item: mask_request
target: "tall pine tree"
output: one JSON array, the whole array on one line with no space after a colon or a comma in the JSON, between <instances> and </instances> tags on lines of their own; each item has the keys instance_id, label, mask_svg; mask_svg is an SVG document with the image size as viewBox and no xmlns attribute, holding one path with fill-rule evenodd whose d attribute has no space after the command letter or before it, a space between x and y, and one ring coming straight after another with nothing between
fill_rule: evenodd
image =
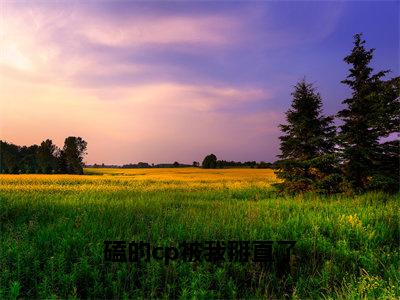
<instances>
[{"instance_id":1,"label":"tall pine tree","mask_svg":"<svg viewBox=\"0 0 400 300\"><path fill-rule=\"evenodd\" d=\"M389 71L381 71L375 74L372 74L373 69L369 65L373 57L373 53L375 49L364 49L365 41L360 33L354 36L354 46L351 53L343 59L345 62L351 65L350 73L342 83L347 84L352 90L352 96L342 102L347 107L338 112L338 116L343 122L339 137L342 153L344 171L349 182L355 190L365 190L368 185L368 181L371 176L374 169L374 163L380 155L379 139L382 133L380 118L385 114L377 109L378 101L382 84L381 78Z\"/></svg>"},{"instance_id":2,"label":"tall pine tree","mask_svg":"<svg viewBox=\"0 0 400 300\"><path fill-rule=\"evenodd\" d=\"M334 151L334 146L335 128L332 124L334 117L322 115L322 104L320 94L316 92L314 87L303 79L295 86L295 90L292 94L293 100L291 108L286 113L287 124L279 126L285 134L280 137L281 142L280 149L282 153L279 158L295 160L306 160L317 157L322 154L331 153Z\"/></svg>"},{"instance_id":3,"label":"tall pine tree","mask_svg":"<svg viewBox=\"0 0 400 300\"><path fill-rule=\"evenodd\" d=\"M291 108L286 113L287 124L279 125L284 135L280 137L281 142L280 147L281 153L280 170L277 176L284 180L283 187L289 190L295 191L314 190L321 188L326 189L320 185L327 177L334 173L336 174L334 153L336 132L332 116L324 116L322 113L322 101L319 93L317 93L313 85L303 80L296 85L293 94L292 92L293 99Z\"/></svg>"}]
</instances>

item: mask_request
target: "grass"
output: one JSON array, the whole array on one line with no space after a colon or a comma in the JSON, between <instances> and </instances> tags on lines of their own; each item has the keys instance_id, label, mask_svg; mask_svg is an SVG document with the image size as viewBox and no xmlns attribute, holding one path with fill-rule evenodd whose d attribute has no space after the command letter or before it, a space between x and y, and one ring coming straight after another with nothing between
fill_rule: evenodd
<instances>
[{"instance_id":1,"label":"grass","mask_svg":"<svg viewBox=\"0 0 400 300\"><path fill-rule=\"evenodd\" d=\"M400 298L399 255L399 195L372 193L355 196L320 196L312 194L291 197L279 195L270 187L276 180L272 169L240 169L206 170L190 168L173 169L86 169L84 176L62 175L0 175L0 298L134 298L138 297L227 298L283 298ZM138 265L131 263L112 263L103 261L104 240L146 241L159 246L176 246L180 241L233 240L286 240L297 241L290 260L290 266L283 274L274 266L265 266L255 263L226 262L219 264L172 261L168 265L156 260Z\"/></svg>"}]
</instances>

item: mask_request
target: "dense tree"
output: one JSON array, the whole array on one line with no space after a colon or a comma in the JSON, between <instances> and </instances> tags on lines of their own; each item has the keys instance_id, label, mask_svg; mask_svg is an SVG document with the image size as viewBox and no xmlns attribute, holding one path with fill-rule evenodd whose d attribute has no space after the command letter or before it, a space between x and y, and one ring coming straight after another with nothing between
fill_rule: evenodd
<instances>
[{"instance_id":1,"label":"dense tree","mask_svg":"<svg viewBox=\"0 0 400 300\"><path fill-rule=\"evenodd\" d=\"M257 168L272 168L273 166L271 163L262 161L257 165Z\"/></svg>"},{"instance_id":2,"label":"dense tree","mask_svg":"<svg viewBox=\"0 0 400 300\"><path fill-rule=\"evenodd\" d=\"M0 168L2 173L18 173L19 171L19 167L18 163L19 159L19 147L13 144L5 142L6 141L0 141Z\"/></svg>"},{"instance_id":3,"label":"dense tree","mask_svg":"<svg viewBox=\"0 0 400 300\"><path fill-rule=\"evenodd\" d=\"M38 159L38 154L39 146L37 145L33 145L28 147L24 146L23 147L19 147L19 172L24 173L35 173L39 172ZM52 169L48 171L51 173Z\"/></svg>"},{"instance_id":4,"label":"dense tree","mask_svg":"<svg viewBox=\"0 0 400 300\"><path fill-rule=\"evenodd\" d=\"M194 161L193 160L192 166L195 167L199 167L200 164L198 163L200 162Z\"/></svg>"},{"instance_id":5,"label":"dense tree","mask_svg":"<svg viewBox=\"0 0 400 300\"><path fill-rule=\"evenodd\" d=\"M343 162L343 167L346 177L354 190L364 190L368 188L371 176L378 171L378 165L385 160L386 155L381 151L390 151L393 145L391 144L380 144L380 138L388 136L398 125L399 112L398 103L398 96L396 88L396 80L390 81L385 83L380 79L389 72L388 70L382 71L372 74L373 69L369 65L373 57L373 53L375 49L365 49L365 40L363 40L361 34L354 35L354 46L350 54L344 58L345 62L350 65L349 74L342 82L350 87L352 91L352 96L342 102L346 107L342 110L338 112L338 116L343 122L339 137ZM390 149L381 149L389 146Z\"/></svg>"},{"instance_id":6,"label":"dense tree","mask_svg":"<svg viewBox=\"0 0 400 300\"><path fill-rule=\"evenodd\" d=\"M35 173L38 171L37 160L37 153L38 145L33 145L28 147L26 146L21 147L4 141L0 141L0 173L11 173L15 174L22 173Z\"/></svg>"},{"instance_id":7,"label":"dense tree","mask_svg":"<svg viewBox=\"0 0 400 300\"><path fill-rule=\"evenodd\" d=\"M272 167L272 164L263 162L258 163L255 161L244 161L246 162L235 161L217 160L217 158L214 154L210 154L205 157L202 163L202 167L205 168L226 168L237 167L264 168L268 168ZM193 166L199 166L197 162L193 162Z\"/></svg>"},{"instance_id":8,"label":"dense tree","mask_svg":"<svg viewBox=\"0 0 400 300\"><path fill-rule=\"evenodd\" d=\"M335 148L335 137L336 133L335 126L332 125L333 117L322 115L322 103L320 95L316 91L312 84L308 83L303 79L295 86L291 108L287 111L286 116L287 123L279 126L284 134L280 138L281 142L280 147L281 153L280 157L282 160L278 162L279 169L278 176L285 181L281 186L294 191L313 190L321 188L325 185L329 186L322 189L331 191L336 188L330 185L338 185L337 171L335 166L337 162L334 152ZM335 173L335 178L330 177Z\"/></svg>"},{"instance_id":9,"label":"dense tree","mask_svg":"<svg viewBox=\"0 0 400 300\"><path fill-rule=\"evenodd\" d=\"M74 174L83 174L83 167L84 165L83 160L85 153L86 155L87 142L80 137L76 137L70 136L65 139L63 150L61 153L61 156L65 161L67 173Z\"/></svg>"},{"instance_id":10,"label":"dense tree","mask_svg":"<svg viewBox=\"0 0 400 300\"><path fill-rule=\"evenodd\" d=\"M66 142L62 151L48 139L42 142L40 146L36 145L26 146L20 146L5 142L6 141L0 141L0 173L12 173L16 174L25 173L66 173L83 174L83 155L85 154L86 144L81 138L69 137Z\"/></svg>"},{"instance_id":11,"label":"dense tree","mask_svg":"<svg viewBox=\"0 0 400 300\"><path fill-rule=\"evenodd\" d=\"M63 150L59 150L58 153L56 162L57 162L56 172L62 174L70 173L68 171L68 166L66 158L66 156Z\"/></svg>"},{"instance_id":12,"label":"dense tree","mask_svg":"<svg viewBox=\"0 0 400 300\"><path fill-rule=\"evenodd\" d=\"M43 141L37 150L37 161L39 169L41 173L49 173L56 172L57 168L57 159L56 155L58 150L57 146L53 144L52 140L48 139L44 141Z\"/></svg>"},{"instance_id":13,"label":"dense tree","mask_svg":"<svg viewBox=\"0 0 400 300\"><path fill-rule=\"evenodd\" d=\"M214 154L210 154L205 157L202 163L202 167L208 169L212 168L216 168L217 166L217 158Z\"/></svg>"},{"instance_id":14,"label":"dense tree","mask_svg":"<svg viewBox=\"0 0 400 300\"><path fill-rule=\"evenodd\" d=\"M217 168L234 167L249 167L253 168L257 166L258 165L256 161L247 161L245 162L235 161L217 160L216 165Z\"/></svg>"}]
</instances>

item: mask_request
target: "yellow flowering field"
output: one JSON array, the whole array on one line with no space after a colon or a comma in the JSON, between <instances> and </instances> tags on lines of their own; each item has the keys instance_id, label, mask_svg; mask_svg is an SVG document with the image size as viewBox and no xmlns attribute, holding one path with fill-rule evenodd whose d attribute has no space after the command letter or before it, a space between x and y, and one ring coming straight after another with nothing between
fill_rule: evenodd
<instances>
[{"instance_id":1,"label":"yellow flowering field","mask_svg":"<svg viewBox=\"0 0 400 300\"><path fill-rule=\"evenodd\" d=\"M190 168L159 168L137 169L93 168L85 168L85 175L73 175L57 174L53 175L41 174L28 174L12 175L0 174L0 190L28 190L33 191L42 190L58 190L62 191L73 190L77 191L94 190L102 191L123 190L138 190L142 191L149 190L178 189L190 190L203 189L242 189L251 187L264 188L270 187L272 183L278 182L273 169L249 169L245 168L239 169L212 169Z\"/></svg>"}]
</instances>

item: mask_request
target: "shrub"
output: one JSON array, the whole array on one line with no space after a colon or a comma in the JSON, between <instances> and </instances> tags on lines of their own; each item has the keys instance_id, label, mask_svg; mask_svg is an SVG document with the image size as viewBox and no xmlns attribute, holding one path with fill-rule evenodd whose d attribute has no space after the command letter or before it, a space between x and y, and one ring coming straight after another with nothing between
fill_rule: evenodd
<instances>
[{"instance_id":1,"label":"shrub","mask_svg":"<svg viewBox=\"0 0 400 300\"><path fill-rule=\"evenodd\" d=\"M327 194L336 193L342 191L343 177L339 168L339 164L336 155L332 154L327 154L308 160L301 161L291 160L283 160L276 163L279 169L277 173L278 178L283 179L283 183L275 185L279 190L284 190L290 193L314 191L321 193L329 193Z\"/></svg>"},{"instance_id":2,"label":"shrub","mask_svg":"<svg viewBox=\"0 0 400 300\"><path fill-rule=\"evenodd\" d=\"M372 176L368 182L367 188L370 190L380 190L388 192L394 193L399 191L399 181L392 177L387 176L379 174L377 174Z\"/></svg>"}]
</instances>

